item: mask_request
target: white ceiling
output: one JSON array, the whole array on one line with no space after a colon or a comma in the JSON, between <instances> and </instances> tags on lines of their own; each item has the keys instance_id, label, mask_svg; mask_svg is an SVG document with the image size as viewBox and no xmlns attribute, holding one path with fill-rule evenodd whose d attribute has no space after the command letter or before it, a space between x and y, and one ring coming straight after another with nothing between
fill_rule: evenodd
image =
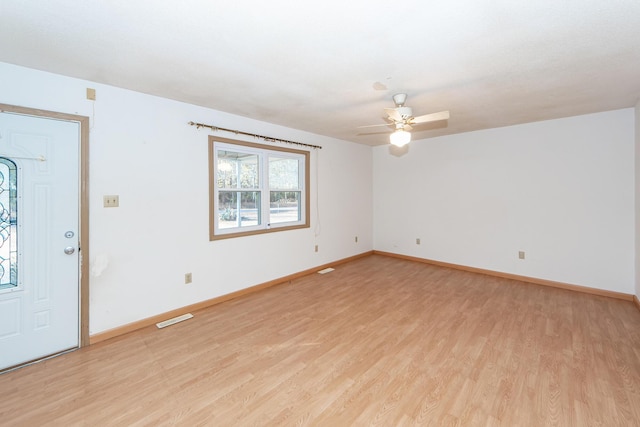
<instances>
[{"instance_id":1,"label":"white ceiling","mask_svg":"<svg viewBox=\"0 0 640 427\"><path fill-rule=\"evenodd\" d=\"M387 128L357 129L361 125L384 123L383 107L393 107L392 94L405 92L416 116L449 109L450 120L413 128L414 139L630 107L640 99L640 0L496 0L404 1L326 0L322 1L90 0L0 0L0 61L71 76L169 98L345 140L372 145L387 144L388 136L382 133ZM221 126L213 116L208 123Z\"/></svg>"}]
</instances>

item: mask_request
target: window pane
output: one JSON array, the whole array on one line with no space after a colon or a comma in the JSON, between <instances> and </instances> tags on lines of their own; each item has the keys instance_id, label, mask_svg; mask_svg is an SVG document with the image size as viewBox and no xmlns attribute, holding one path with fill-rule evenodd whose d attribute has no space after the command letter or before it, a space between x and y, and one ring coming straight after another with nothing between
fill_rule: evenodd
<instances>
[{"instance_id":1,"label":"window pane","mask_svg":"<svg viewBox=\"0 0 640 427\"><path fill-rule=\"evenodd\" d=\"M270 189L287 190L299 190L299 165L297 159L285 158L270 156L269 159L269 185Z\"/></svg>"},{"instance_id":2,"label":"window pane","mask_svg":"<svg viewBox=\"0 0 640 427\"><path fill-rule=\"evenodd\" d=\"M270 194L270 223L273 224L288 222L294 222L299 221L301 216L300 207L300 197L301 193L299 191L293 192L272 192Z\"/></svg>"},{"instance_id":3,"label":"window pane","mask_svg":"<svg viewBox=\"0 0 640 427\"><path fill-rule=\"evenodd\" d=\"M14 162L5 158L0 158L0 289L18 286L17 277L17 207L17 168Z\"/></svg>"},{"instance_id":4,"label":"window pane","mask_svg":"<svg viewBox=\"0 0 640 427\"><path fill-rule=\"evenodd\" d=\"M258 155L235 152L232 151L218 150L217 154L218 160L217 177L218 187L230 189L233 188L259 188L259 178Z\"/></svg>"},{"instance_id":5,"label":"window pane","mask_svg":"<svg viewBox=\"0 0 640 427\"><path fill-rule=\"evenodd\" d=\"M255 192L237 191L233 192L229 191L220 191L218 195L218 208L219 220L218 224L220 229L224 229L255 226L261 224L260 205L260 192Z\"/></svg>"}]
</instances>

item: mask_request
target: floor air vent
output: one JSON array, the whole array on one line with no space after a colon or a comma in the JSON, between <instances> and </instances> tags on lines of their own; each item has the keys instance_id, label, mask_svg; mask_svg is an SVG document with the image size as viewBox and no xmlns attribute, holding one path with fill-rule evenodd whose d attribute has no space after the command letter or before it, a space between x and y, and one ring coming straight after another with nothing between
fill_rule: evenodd
<instances>
[{"instance_id":1,"label":"floor air vent","mask_svg":"<svg viewBox=\"0 0 640 427\"><path fill-rule=\"evenodd\" d=\"M192 313L188 313L186 314L157 323L156 326L159 328L163 328L189 319L193 317Z\"/></svg>"}]
</instances>

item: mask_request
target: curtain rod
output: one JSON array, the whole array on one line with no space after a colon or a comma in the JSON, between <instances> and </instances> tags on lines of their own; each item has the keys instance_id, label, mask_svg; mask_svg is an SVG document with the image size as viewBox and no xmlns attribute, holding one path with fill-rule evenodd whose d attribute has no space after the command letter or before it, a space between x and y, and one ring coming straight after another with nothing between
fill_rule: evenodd
<instances>
[{"instance_id":1,"label":"curtain rod","mask_svg":"<svg viewBox=\"0 0 640 427\"><path fill-rule=\"evenodd\" d=\"M279 142L296 145L317 149L322 149L321 146L303 143L287 140L265 136L236 130L219 127L191 121L192 122L187 123L192 126L196 126L197 129L204 128L209 128L214 131L223 131L257 138L262 139L269 142Z\"/></svg>"}]
</instances>

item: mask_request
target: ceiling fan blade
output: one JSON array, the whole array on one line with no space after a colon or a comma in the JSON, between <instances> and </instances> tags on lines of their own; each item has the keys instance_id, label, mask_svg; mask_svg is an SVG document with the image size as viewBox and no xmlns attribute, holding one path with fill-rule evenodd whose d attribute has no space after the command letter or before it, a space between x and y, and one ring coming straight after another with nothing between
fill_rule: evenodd
<instances>
[{"instance_id":1,"label":"ceiling fan blade","mask_svg":"<svg viewBox=\"0 0 640 427\"><path fill-rule=\"evenodd\" d=\"M413 130L412 126L410 124L406 123L403 125L403 129L406 131L410 131Z\"/></svg>"},{"instance_id":2,"label":"ceiling fan blade","mask_svg":"<svg viewBox=\"0 0 640 427\"><path fill-rule=\"evenodd\" d=\"M430 122L449 119L450 116L449 111L443 111L439 112L415 117L408 122L412 124L417 124Z\"/></svg>"},{"instance_id":3,"label":"ceiling fan blade","mask_svg":"<svg viewBox=\"0 0 640 427\"><path fill-rule=\"evenodd\" d=\"M388 135L391 133L388 131L363 131L365 132L360 132L355 135L359 136L380 135Z\"/></svg>"},{"instance_id":4,"label":"ceiling fan blade","mask_svg":"<svg viewBox=\"0 0 640 427\"><path fill-rule=\"evenodd\" d=\"M367 125L361 126L356 127L359 128L366 128L377 127L386 126L390 126L393 124L389 123L384 123L382 124Z\"/></svg>"},{"instance_id":5,"label":"ceiling fan blade","mask_svg":"<svg viewBox=\"0 0 640 427\"><path fill-rule=\"evenodd\" d=\"M399 111L395 108L384 108L385 111L389 117L389 118L395 122L402 122L403 120L402 116Z\"/></svg>"}]
</instances>

